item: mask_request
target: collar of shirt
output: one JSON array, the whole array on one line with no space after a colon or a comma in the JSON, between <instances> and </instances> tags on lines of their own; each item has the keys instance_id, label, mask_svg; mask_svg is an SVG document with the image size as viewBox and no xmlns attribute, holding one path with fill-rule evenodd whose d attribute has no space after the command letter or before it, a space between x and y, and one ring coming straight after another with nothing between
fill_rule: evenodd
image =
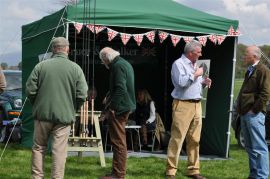
<instances>
[{"instance_id":1,"label":"collar of shirt","mask_svg":"<svg viewBox=\"0 0 270 179\"><path fill-rule=\"evenodd\" d=\"M258 61L256 62L251 66L254 67L260 62Z\"/></svg>"},{"instance_id":2,"label":"collar of shirt","mask_svg":"<svg viewBox=\"0 0 270 179\"><path fill-rule=\"evenodd\" d=\"M194 69L196 68L197 64L198 63L194 63L194 64L190 61L192 60L189 60L184 54L180 57L183 59L183 63L184 63L190 66Z\"/></svg>"},{"instance_id":3,"label":"collar of shirt","mask_svg":"<svg viewBox=\"0 0 270 179\"><path fill-rule=\"evenodd\" d=\"M53 54L54 59L55 57L59 57L68 58L68 55L64 54L66 53L60 52L59 53Z\"/></svg>"},{"instance_id":4,"label":"collar of shirt","mask_svg":"<svg viewBox=\"0 0 270 179\"><path fill-rule=\"evenodd\" d=\"M257 62L256 62L252 65L248 66L248 69L249 75L252 73L255 67L259 62L258 60Z\"/></svg>"}]
</instances>

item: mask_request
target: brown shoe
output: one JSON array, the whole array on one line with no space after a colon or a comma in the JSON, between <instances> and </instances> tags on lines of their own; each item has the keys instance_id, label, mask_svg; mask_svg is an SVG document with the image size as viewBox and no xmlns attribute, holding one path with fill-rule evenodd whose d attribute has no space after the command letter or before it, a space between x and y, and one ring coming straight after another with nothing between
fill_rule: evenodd
<instances>
[{"instance_id":1,"label":"brown shoe","mask_svg":"<svg viewBox=\"0 0 270 179\"><path fill-rule=\"evenodd\" d=\"M175 176L173 175L166 175L166 178L164 179L175 179Z\"/></svg>"},{"instance_id":2,"label":"brown shoe","mask_svg":"<svg viewBox=\"0 0 270 179\"><path fill-rule=\"evenodd\" d=\"M189 178L196 179L206 179L206 178L199 174L194 174L196 175L188 175Z\"/></svg>"}]
</instances>

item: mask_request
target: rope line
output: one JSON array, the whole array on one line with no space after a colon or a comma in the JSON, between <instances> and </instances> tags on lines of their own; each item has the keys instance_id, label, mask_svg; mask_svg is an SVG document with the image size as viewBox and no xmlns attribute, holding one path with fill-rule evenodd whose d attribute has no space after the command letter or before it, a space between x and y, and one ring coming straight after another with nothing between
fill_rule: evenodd
<instances>
[{"instance_id":1,"label":"rope line","mask_svg":"<svg viewBox=\"0 0 270 179\"><path fill-rule=\"evenodd\" d=\"M57 26L54 32L53 36L50 41L46 51L41 61L43 61L45 59L46 55L47 54L51 44L51 40L54 38L57 31L59 27L61 20L63 23L63 18L65 11L66 13L67 7L66 5L65 7L62 14Z\"/></svg>"}]
</instances>

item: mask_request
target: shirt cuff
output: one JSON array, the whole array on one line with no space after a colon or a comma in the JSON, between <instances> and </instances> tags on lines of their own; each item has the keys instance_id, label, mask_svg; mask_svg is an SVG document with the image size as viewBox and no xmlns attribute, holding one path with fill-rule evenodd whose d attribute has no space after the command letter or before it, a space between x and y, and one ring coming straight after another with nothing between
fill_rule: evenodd
<instances>
[{"instance_id":1,"label":"shirt cuff","mask_svg":"<svg viewBox=\"0 0 270 179\"><path fill-rule=\"evenodd\" d=\"M189 77L189 78L193 83L194 79L194 75L192 73Z\"/></svg>"}]
</instances>

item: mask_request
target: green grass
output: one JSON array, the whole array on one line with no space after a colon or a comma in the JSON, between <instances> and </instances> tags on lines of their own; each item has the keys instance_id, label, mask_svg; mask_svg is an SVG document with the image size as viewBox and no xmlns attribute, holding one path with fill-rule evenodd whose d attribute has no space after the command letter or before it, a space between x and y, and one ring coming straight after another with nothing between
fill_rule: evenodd
<instances>
[{"instance_id":1,"label":"green grass","mask_svg":"<svg viewBox=\"0 0 270 179\"><path fill-rule=\"evenodd\" d=\"M242 179L247 178L248 172L248 161L246 152L239 147L232 132L230 150L230 158L226 160L213 160L201 161L201 173L209 179ZM30 170L31 166L31 150L22 147L18 145L10 144L4 154L0 164L0 179L26 179L31 178L31 174ZM68 157L66 165L65 175L65 179L95 179L111 171L111 166L112 158L106 158L106 167L104 168L100 167L99 161L99 157L87 157L79 158L75 156L71 157ZM166 160L154 157L143 158L129 157L127 163L127 174L126 179L160 179L164 178L164 173L166 165ZM177 174L177 178L188 179L184 176L187 163L184 159L179 162L179 169ZM45 166L46 178L50 178L51 157L48 154L45 159ZM4 146L2 143L0 146L2 152Z\"/></svg>"},{"instance_id":2,"label":"green grass","mask_svg":"<svg viewBox=\"0 0 270 179\"><path fill-rule=\"evenodd\" d=\"M238 98L237 97L243 82L243 79L235 79L234 88L234 99Z\"/></svg>"},{"instance_id":3,"label":"green grass","mask_svg":"<svg viewBox=\"0 0 270 179\"><path fill-rule=\"evenodd\" d=\"M230 158L226 160L213 160L201 161L201 173L209 179L244 179L248 177L248 160L246 152L237 145L237 142L234 137L234 133L232 129L230 149ZM0 163L0 179L27 179L31 178L31 150L14 144L9 144ZM100 167L99 161L99 157L85 157L81 158L75 157L68 157L65 172L65 179L95 179L110 172L112 159L110 158L106 158L106 167L104 168ZM126 179L164 179L164 174L167 160L154 157L144 158L129 157L127 161L127 174ZM179 162L179 169L177 173L177 178L186 179L185 172L187 163L184 159ZM45 159L45 167L46 179L50 179L51 158L48 154ZM235 80L235 94L237 94L242 83L242 80ZM0 154L5 146L0 143Z\"/></svg>"}]
</instances>

